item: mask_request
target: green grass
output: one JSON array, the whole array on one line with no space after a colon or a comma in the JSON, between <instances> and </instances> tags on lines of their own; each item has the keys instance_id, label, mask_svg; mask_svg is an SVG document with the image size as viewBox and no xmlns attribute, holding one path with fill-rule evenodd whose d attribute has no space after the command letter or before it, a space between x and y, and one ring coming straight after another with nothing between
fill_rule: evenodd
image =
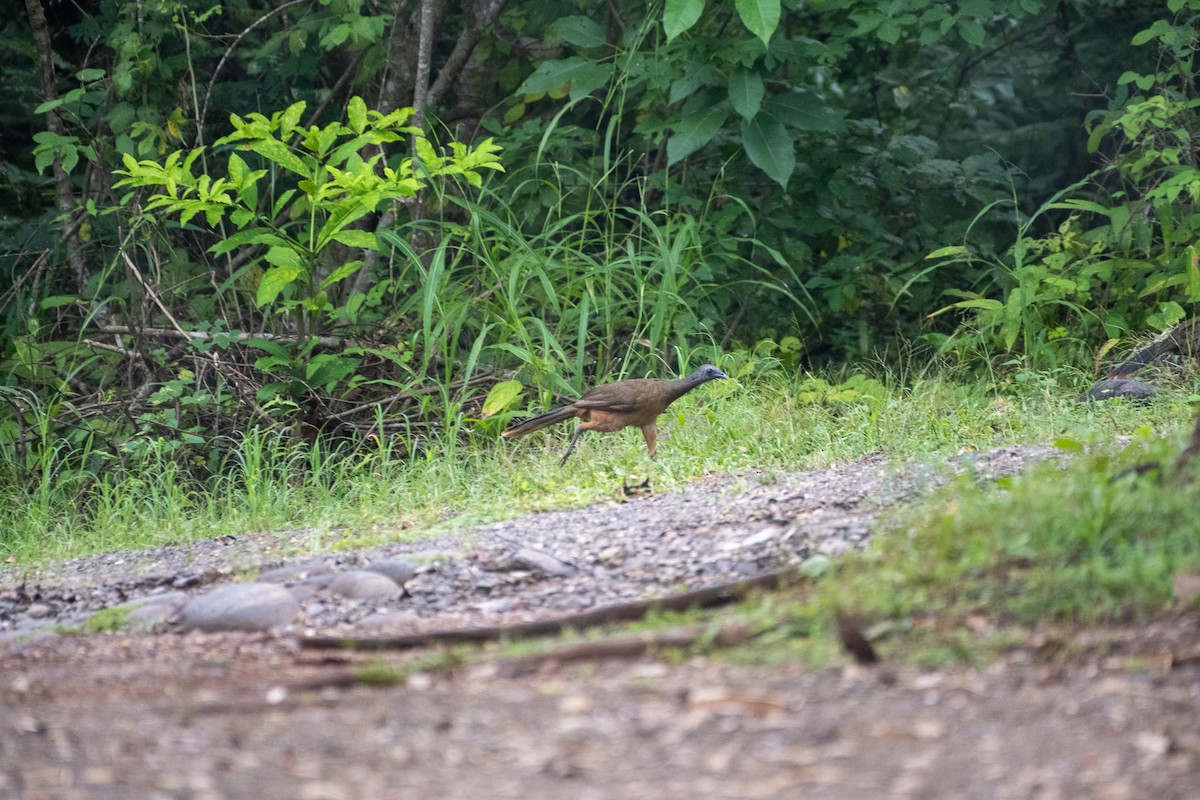
<instances>
[{"instance_id":1,"label":"green grass","mask_svg":"<svg viewBox=\"0 0 1200 800\"><path fill-rule=\"evenodd\" d=\"M208 488L194 484L168 455L150 458L134 468L104 471L96 484L60 478L69 472L70 454L60 449L34 485L6 482L0 494L0 558L16 563L151 546L229 534L300 528L314 529L311 549L355 546L409 537L433 527L498 519L529 511L578 506L617 496L623 484L652 476L655 489L664 492L705 474L735 470L806 470L876 452L898 458L931 458L966 448L983 449L1016 442L1047 442L1063 435L1104 440L1121 433L1179 431L1194 412L1181 399L1168 396L1144 407L1117 402L1076 406L1074 387L1043 387L999 394L939 377L910 379L907 387L885 387L889 380L840 395L775 374L712 383L678 401L660 421L659 458L651 463L636 429L605 435L587 434L564 469L557 466L571 429L569 425L511 442L477 431L464 443L443 441L404 457L394 441L348 457L316 445L298 445L273 435L249 435L235 450L222 481Z\"/></svg>"},{"instance_id":2,"label":"green grass","mask_svg":"<svg viewBox=\"0 0 1200 800\"><path fill-rule=\"evenodd\" d=\"M1145 430L1123 448L1099 434L1085 444L1068 438L1059 442L1072 452L1086 444L1087 453L1062 464L1044 463L1021 475L987 483L965 476L931 498L899 514L865 553L836 565L821 581L816 611L805 611L828 624L836 608L890 633L882 638L884 646L925 661L975 661L1013 641L1014 630L1059 629L1143 621L1163 613L1172 603L1172 576L1178 572L1200 573L1200 473L1122 474L1128 467L1153 461L1171 465L1182 444L1182 436L1162 438Z\"/></svg>"}]
</instances>

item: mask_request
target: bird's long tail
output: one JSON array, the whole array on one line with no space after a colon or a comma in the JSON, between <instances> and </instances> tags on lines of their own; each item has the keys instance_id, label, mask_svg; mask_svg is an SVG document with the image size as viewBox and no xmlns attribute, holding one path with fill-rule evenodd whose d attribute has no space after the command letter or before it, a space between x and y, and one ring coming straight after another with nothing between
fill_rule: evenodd
<instances>
[{"instance_id":1,"label":"bird's long tail","mask_svg":"<svg viewBox=\"0 0 1200 800\"><path fill-rule=\"evenodd\" d=\"M515 424L502 432L502 436L506 438L525 435L576 416L576 410L569 406L565 406Z\"/></svg>"}]
</instances>

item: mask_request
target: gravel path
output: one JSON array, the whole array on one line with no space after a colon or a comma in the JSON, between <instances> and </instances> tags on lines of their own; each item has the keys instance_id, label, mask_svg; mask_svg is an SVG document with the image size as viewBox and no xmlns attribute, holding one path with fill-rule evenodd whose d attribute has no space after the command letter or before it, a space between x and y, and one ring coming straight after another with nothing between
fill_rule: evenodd
<instances>
[{"instance_id":1,"label":"gravel path","mask_svg":"<svg viewBox=\"0 0 1200 800\"><path fill-rule=\"evenodd\" d=\"M534 675L512 676L490 661L448 674L416 673L397 686L344 686L339 675L381 657L299 649L298 637L320 633L389 634L537 619L618 601L666 594L862 548L879 513L938 484L944 471L868 458L809 473L712 476L673 493L567 511L537 514L415 541L334 554L312 554L312 532L253 535L59 563L34 573L0 572L0 797L21 800L84 798L355 800L362 798L791 798L1194 797L1200 768L1200 623L1186 614L1151 631L1119 631L1067 665L1039 666L1042 641L1019 647L982 669L840 668L814 671L797 664L741 665L701 658L669 663L643 659L567 667L544 666ZM1051 454L1048 448L1010 448L956 459L956 466L994 477ZM128 612L116 633L82 636L63 633L101 609L123 606Z\"/></svg>"},{"instance_id":2,"label":"gravel path","mask_svg":"<svg viewBox=\"0 0 1200 800\"><path fill-rule=\"evenodd\" d=\"M143 551L120 552L56 563L31 573L11 569L0 572L0 641L25 642L84 624L98 610L115 607L134 610L131 622L148 630L287 629L331 633L360 629L391 633L421 630L436 618L439 627L521 621L752 576L762 571L828 558L866 545L875 515L942 480L940 474L923 465L889 465L880 457L868 457L817 472L721 475L698 481L677 492L572 510L529 515L447 535L333 554L311 555L315 534L309 531L229 537ZM178 613L191 600L224 585L252 579L260 590L218 604L216 622L192 625ZM1047 448L1021 447L973 455L956 466L992 475L1011 473L1029 459L1048 456ZM220 613L276 602L277 614L264 614L259 625L221 627ZM281 587L296 601L294 607L283 605Z\"/></svg>"}]
</instances>

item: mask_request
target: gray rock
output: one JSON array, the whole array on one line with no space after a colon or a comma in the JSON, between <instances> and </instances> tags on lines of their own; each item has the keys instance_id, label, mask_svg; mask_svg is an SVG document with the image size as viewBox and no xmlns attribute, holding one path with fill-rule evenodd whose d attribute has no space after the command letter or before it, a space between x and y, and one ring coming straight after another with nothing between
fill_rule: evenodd
<instances>
[{"instance_id":1,"label":"gray rock","mask_svg":"<svg viewBox=\"0 0 1200 800\"><path fill-rule=\"evenodd\" d=\"M413 560L404 558L393 558L375 562L366 567L366 571L378 573L387 577L399 586L403 585L415 576L421 564Z\"/></svg>"},{"instance_id":2,"label":"gray rock","mask_svg":"<svg viewBox=\"0 0 1200 800\"><path fill-rule=\"evenodd\" d=\"M484 602L478 605L478 610L486 614L497 614L509 611L517 605L515 598L507 597L509 598L501 598Z\"/></svg>"},{"instance_id":3,"label":"gray rock","mask_svg":"<svg viewBox=\"0 0 1200 800\"><path fill-rule=\"evenodd\" d=\"M317 560L283 566L264 571L259 576L258 581L274 583L285 583L293 580L309 578L315 576L329 575L332 571L332 563Z\"/></svg>"},{"instance_id":4,"label":"gray rock","mask_svg":"<svg viewBox=\"0 0 1200 800\"><path fill-rule=\"evenodd\" d=\"M34 603L27 608L25 614L32 619L40 619L51 615L53 610L49 605L42 603Z\"/></svg>"},{"instance_id":5,"label":"gray rock","mask_svg":"<svg viewBox=\"0 0 1200 800\"><path fill-rule=\"evenodd\" d=\"M361 619L355 625L359 628L374 628L406 625L419 621L420 617L413 611L406 610L402 611L375 613Z\"/></svg>"},{"instance_id":6,"label":"gray rock","mask_svg":"<svg viewBox=\"0 0 1200 800\"><path fill-rule=\"evenodd\" d=\"M154 600L133 604L126 604L130 609L125 618L125 628L132 631L147 631L168 620L176 614L188 597L182 593L170 593L171 595L182 594L179 598L164 596L162 601Z\"/></svg>"},{"instance_id":7,"label":"gray rock","mask_svg":"<svg viewBox=\"0 0 1200 800\"><path fill-rule=\"evenodd\" d=\"M140 607L154 605L168 605L177 608L187 601L189 597L187 593L179 591L172 591L155 594L147 594L128 599L122 606L127 607Z\"/></svg>"},{"instance_id":8,"label":"gray rock","mask_svg":"<svg viewBox=\"0 0 1200 800\"><path fill-rule=\"evenodd\" d=\"M505 571L528 570L542 573L556 577L570 577L574 575L576 569L571 565L547 553L527 547L523 547L490 567L495 571Z\"/></svg>"},{"instance_id":9,"label":"gray rock","mask_svg":"<svg viewBox=\"0 0 1200 800\"><path fill-rule=\"evenodd\" d=\"M401 587L391 579L379 573L365 570L353 570L338 575L330 585L328 590L333 594L350 599L359 600L381 598L395 595L401 591Z\"/></svg>"},{"instance_id":10,"label":"gray rock","mask_svg":"<svg viewBox=\"0 0 1200 800\"><path fill-rule=\"evenodd\" d=\"M334 581L334 575L321 575L299 581L287 589L299 603L303 603L310 599L317 592L327 587Z\"/></svg>"},{"instance_id":11,"label":"gray rock","mask_svg":"<svg viewBox=\"0 0 1200 800\"><path fill-rule=\"evenodd\" d=\"M283 626L294 621L300 610L299 603L282 587L272 583L251 582L227 585L195 597L186 602L179 611L179 623L182 630L219 631L264 631Z\"/></svg>"}]
</instances>

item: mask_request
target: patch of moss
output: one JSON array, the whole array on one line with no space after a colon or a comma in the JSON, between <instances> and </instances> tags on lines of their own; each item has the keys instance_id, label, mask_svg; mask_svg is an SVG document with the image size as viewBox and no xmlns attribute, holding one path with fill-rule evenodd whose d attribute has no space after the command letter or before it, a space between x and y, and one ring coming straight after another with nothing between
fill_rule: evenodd
<instances>
[{"instance_id":1,"label":"patch of moss","mask_svg":"<svg viewBox=\"0 0 1200 800\"><path fill-rule=\"evenodd\" d=\"M82 632L91 634L112 632L123 630L127 623L127 617L133 608L126 606L102 609L92 614L80 628Z\"/></svg>"}]
</instances>

